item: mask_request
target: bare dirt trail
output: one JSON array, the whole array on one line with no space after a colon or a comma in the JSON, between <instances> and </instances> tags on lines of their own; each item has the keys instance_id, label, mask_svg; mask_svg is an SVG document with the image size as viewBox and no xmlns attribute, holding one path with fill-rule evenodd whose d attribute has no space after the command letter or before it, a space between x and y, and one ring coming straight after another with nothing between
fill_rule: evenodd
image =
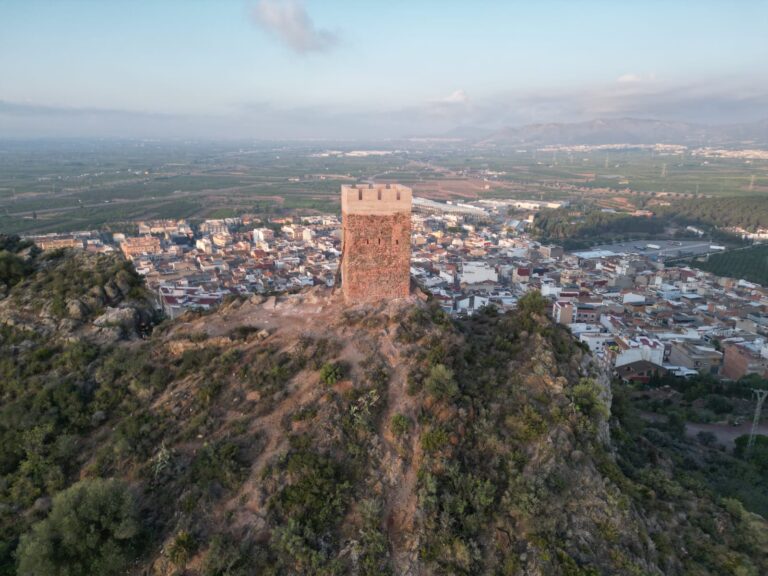
<instances>
[{"instance_id":1,"label":"bare dirt trail","mask_svg":"<svg viewBox=\"0 0 768 576\"><path fill-rule=\"evenodd\" d=\"M283 426L284 418L302 408L316 402L323 393L323 389L318 383L315 375L310 372L302 371L294 377L287 386L287 396L278 403L270 413L264 416L255 418L250 427L250 434L262 436L265 440L264 447L252 464L249 475L237 494L230 502L230 507L236 509L235 524L249 524L258 528L265 520L265 512L262 505L263 492L261 488L262 472L275 457L287 449L288 435Z\"/></svg>"},{"instance_id":2,"label":"bare dirt trail","mask_svg":"<svg viewBox=\"0 0 768 576\"><path fill-rule=\"evenodd\" d=\"M379 436L383 441L383 465L386 475L386 489L383 516L387 524L386 530L390 535L390 551L396 574L406 575L414 573L418 560L418 541L415 537L415 518L417 507L417 489L418 471L421 460L421 449L418 425L415 415L411 414L414 400L407 392L408 376L408 365L388 335L382 339L382 353L394 370L390 378L387 396L387 406L380 424ZM404 415L411 421L411 426L402 442L404 449L399 447L401 441L394 435L391 427L392 417L399 414Z\"/></svg>"}]
</instances>

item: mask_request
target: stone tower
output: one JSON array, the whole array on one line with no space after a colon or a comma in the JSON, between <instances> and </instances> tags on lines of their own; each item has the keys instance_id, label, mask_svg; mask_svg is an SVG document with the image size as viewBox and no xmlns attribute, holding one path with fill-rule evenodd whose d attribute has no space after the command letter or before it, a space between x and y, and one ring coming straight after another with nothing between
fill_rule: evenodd
<instances>
[{"instance_id":1,"label":"stone tower","mask_svg":"<svg viewBox=\"0 0 768 576\"><path fill-rule=\"evenodd\" d=\"M412 192L410 188L395 184L361 184L357 185L342 185L341 192L343 242L343 257L341 267L343 293L346 302L372 302L384 299L403 298L409 296L410 278L410 241Z\"/></svg>"}]
</instances>

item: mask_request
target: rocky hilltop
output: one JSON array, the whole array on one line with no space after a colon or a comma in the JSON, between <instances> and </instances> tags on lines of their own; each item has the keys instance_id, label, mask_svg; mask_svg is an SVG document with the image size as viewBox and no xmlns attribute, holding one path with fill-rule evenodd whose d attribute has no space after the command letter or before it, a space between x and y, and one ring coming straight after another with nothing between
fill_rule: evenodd
<instances>
[{"instance_id":1,"label":"rocky hilltop","mask_svg":"<svg viewBox=\"0 0 768 576\"><path fill-rule=\"evenodd\" d=\"M15 237L0 236L0 325L26 330L55 339L66 334L103 343L112 342L126 338L136 338L150 329L156 315L150 293L143 288L143 282L130 263L116 255L90 254L79 252L54 251L43 254L34 246Z\"/></svg>"},{"instance_id":2,"label":"rocky hilltop","mask_svg":"<svg viewBox=\"0 0 768 576\"><path fill-rule=\"evenodd\" d=\"M768 574L768 527L761 516L689 479L688 470L638 429L626 404L613 398L607 373L565 331L547 320L540 296L527 295L513 314L489 311L456 322L427 301L417 298L373 306L344 307L339 294L317 288L294 295L231 300L212 313L192 314L155 325L147 295L130 267L115 258L63 253L44 258L16 246L4 253L15 255L18 273L6 274L0 317L0 574L180 574L197 575L304 574L426 575L451 574L561 575ZM65 282L74 269L89 280Z\"/></svg>"}]
</instances>

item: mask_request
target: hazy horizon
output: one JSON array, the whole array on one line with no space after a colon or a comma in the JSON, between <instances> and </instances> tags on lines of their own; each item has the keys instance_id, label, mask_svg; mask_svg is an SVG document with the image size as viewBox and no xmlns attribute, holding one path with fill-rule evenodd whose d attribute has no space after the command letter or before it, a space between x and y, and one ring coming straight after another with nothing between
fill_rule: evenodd
<instances>
[{"instance_id":1,"label":"hazy horizon","mask_svg":"<svg viewBox=\"0 0 768 576\"><path fill-rule=\"evenodd\" d=\"M492 130L535 123L572 122L625 117L712 124L752 122L768 118L768 36L768 3L755 0L734 5L723 1L618 3L602 1L484 2L471 5L431 1L374 3L308 0L235 0L227 2L72 1L6 0L0 8L0 137L23 138L55 137L372 140L438 135L463 127Z\"/></svg>"}]
</instances>

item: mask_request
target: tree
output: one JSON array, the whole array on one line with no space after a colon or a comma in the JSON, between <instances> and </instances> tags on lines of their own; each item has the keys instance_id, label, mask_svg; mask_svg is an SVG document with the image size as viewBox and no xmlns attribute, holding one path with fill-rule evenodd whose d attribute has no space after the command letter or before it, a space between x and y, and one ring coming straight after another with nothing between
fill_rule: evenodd
<instances>
[{"instance_id":1,"label":"tree","mask_svg":"<svg viewBox=\"0 0 768 576\"><path fill-rule=\"evenodd\" d=\"M431 368L430 372L426 379L425 384L426 390L438 399L450 400L456 397L459 393L459 389L454 377L454 372L442 364L437 364Z\"/></svg>"},{"instance_id":2,"label":"tree","mask_svg":"<svg viewBox=\"0 0 768 576\"><path fill-rule=\"evenodd\" d=\"M539 291L531 291L524 295L518 302L517 307L523 315L543 315L547 308L547 300L543 297Z\"/></svg>"},{"instance_id":3,"label":"tree","mask_svg":"<svg viewBox=\"0 0 768 576\"><path fill-rule=\"evenodd\" d=\"M136 503L127 486L118 480L88 479L79 482L55 496L50 514L47 518L37 523L21 538L18 550L19 576L84 576L97 574L104 576L122 573L134 554L140 529Z\"/></svg>"},{"instance_id":4,"label":"tree","mask_svg":"<svg viewBox=\"0 0 768 576\"><path fill-rule=\"evenodd\" d=\"M545 313L548 303L539 291L531 291L520 298L517 304L517 323L520 330L527 331L537 330L540 325L540 319Z\"/></svg>"},{"instance_id":5,"label":"tree","mask_svg":"<svg viewBox=\"0 0 768 576\"><path fill-rule=\"evenodd\" d=\"M29 266L25 263L23 259L16 255L6 251L0 251L0 282L8 288L12 287L26 276L29 271Z\"/></svg>"}]
</instances>

